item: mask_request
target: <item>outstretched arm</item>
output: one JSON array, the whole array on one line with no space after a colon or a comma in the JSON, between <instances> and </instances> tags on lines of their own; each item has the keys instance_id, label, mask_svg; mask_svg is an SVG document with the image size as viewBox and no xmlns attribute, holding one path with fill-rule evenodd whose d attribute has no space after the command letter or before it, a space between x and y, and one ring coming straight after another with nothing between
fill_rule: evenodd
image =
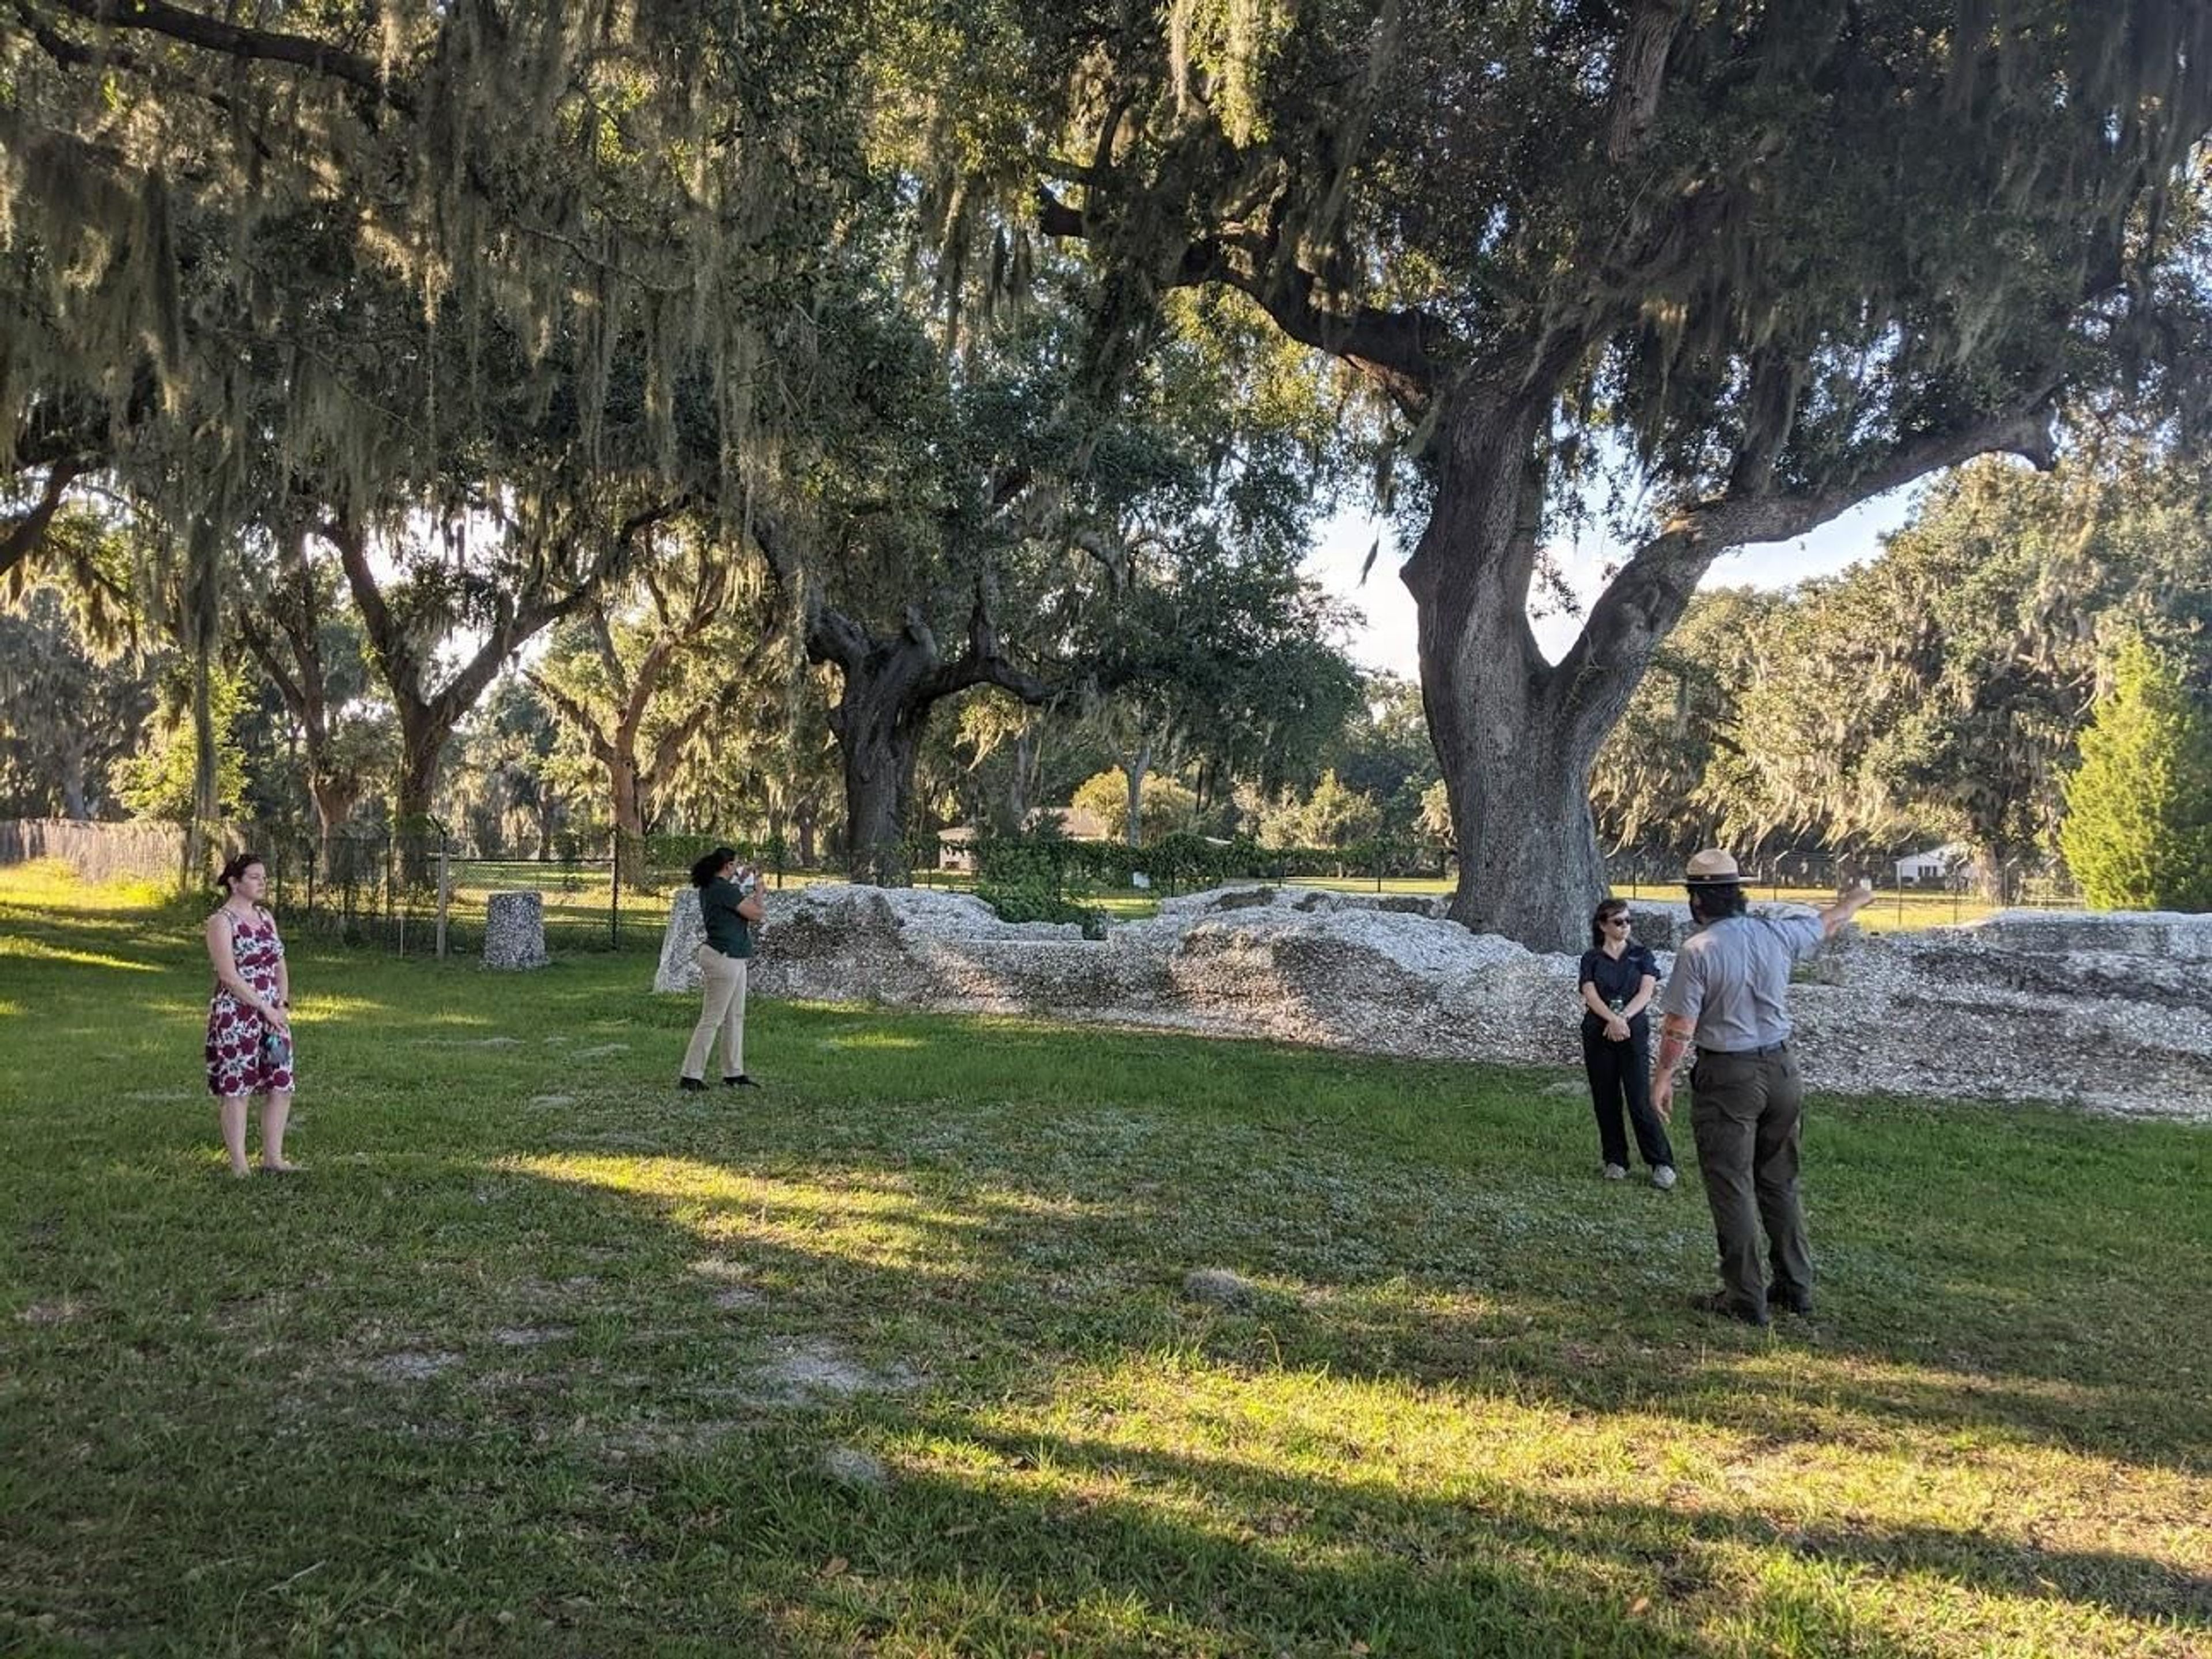
<instances>
[{"instance_id":1,"label":"outstretched arm","mask_svg":"<svg viewBox=\"0 0 2212 1659\"><path fill-rule=\"evenodd\" d=\"M1836 900L1818 913L1825 939L1832 939L1875 896L1873 886L1868 879L1862 878L1854 886L1840 890Z\"/></svg>"}]
</instances>

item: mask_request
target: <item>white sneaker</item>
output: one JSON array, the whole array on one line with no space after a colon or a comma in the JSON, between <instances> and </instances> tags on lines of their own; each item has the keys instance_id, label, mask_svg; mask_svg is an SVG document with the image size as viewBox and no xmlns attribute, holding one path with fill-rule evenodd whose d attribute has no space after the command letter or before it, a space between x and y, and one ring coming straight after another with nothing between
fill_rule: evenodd
<instances>
[{"instance_id":1,"label":"white sneaker","mask_svg":"<svg viewBox=\"0 0 2212 1659\"><path fill-rule=\"evenodd\" d=\"M1602 1167L1603 1178L1609 1181L1619 1181L1626 1179L1629 1171L1622 1165L1608 1163Z\"/></svg>"},{"instance_id":2,"label":"white sneaker","mask_svg":"<svg viewBox=\"0 0 2212 1659\"><path fill-rule=\"evenodd\" d=\"M1654 1187L1662 1191L1670 1190L1676 1185L1677 1175L1673 1166L1661 1165L1654 1168L1651 1172L1650 1180Z\"/></svg>"}]
</instances>

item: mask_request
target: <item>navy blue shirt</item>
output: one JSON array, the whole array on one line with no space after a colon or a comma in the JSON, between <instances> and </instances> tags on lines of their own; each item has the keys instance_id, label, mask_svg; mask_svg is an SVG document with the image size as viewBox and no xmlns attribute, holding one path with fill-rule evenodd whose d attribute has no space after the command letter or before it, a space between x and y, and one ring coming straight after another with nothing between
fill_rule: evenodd
<instances>
[{"instance_id":1,"label":"navy blue shirt","mask_svg":"<svg viewBox=\"0 0 2212 1659\"><path fill-rule=\"evenodd\" d=\"M1581 957L1578 983L1595 985L1601 999L1618 1012L1638 995L1644 977L1660 978L1657 965L1652 952L1643 945L1632 941L1617 959L1601 948L1587 950ZM1632 1033L1641 1036L1648 1027L1648 1011L1638 1012L1630 1022ZM1594 1030L1601 1029L1602 1022L1584 1006L1584 1024Z\"/></svg>"}]
</instances>

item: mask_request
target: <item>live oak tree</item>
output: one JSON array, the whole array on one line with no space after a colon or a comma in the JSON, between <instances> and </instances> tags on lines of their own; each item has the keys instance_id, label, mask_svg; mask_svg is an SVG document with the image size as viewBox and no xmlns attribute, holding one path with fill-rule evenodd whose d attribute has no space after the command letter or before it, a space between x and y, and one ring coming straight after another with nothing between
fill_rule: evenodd
<instances>
[{"instance_id":1,"label":"live oak tree","mask_svg":"<svg viewBox=\"0 0 2212 1659\"><path fill-rule=\"evenodd\" d=\"M1160 12L1103 0L1084 6L970 10L977 59L1022 65L1036 108L995 153L988 122L963 129L978 185L1034 185L1041 230L1087 246L1113 277L1097 309L1094 369L1109 384L1140 355L1168 290L1201 284L1243 294L1287 336L1350 364L1400 421L1403 511L1419 531L1401 576L1417 600L1424 696L1462 853L1453 916L1551 949L1571 937L1603 881L1585 783L1601 744L1705 570L1723 550L1796 537L1871 496L1990 451L2051 459L2051 414L2063 395L2193 396L2203 386L2203 222L2191 157L2212 124L2212 8L2171 0L2019 10L1966 0L1798 4L1766 0L1599 0L1535 8L1388 1L1293 9L1181 0ZM1559 523L1611 489L1630 550L1562 661L1547 662L1528 624L1529 590Z\"/></svg>"},{"instance_id":2,"label":"live oak tree","mask_svg":"<svg viewBox=\"0 0 2212 1659\"><path fill-rule=\"evenodd\" d=\"M916 817L915 769L937 709L986 687L1034 705L1090 703L1124 688L1184 684L1198 673L1259 675L1279 641L1298 649L1325 624L1289 553L1309 511L1259 422L1221 420L1219 403L1192 398L1183 380L1205 365L1156 359L1117 410L1101 411L1082 397L1068 307L1048 301L970 337L957 353L918 323L896 283L857 277L837 303L821 303L807 378L814 401L781 427L775 468L761 470L742 515L808 657L839 678L830 719L844 762L848 866L857 878L902 880ZM1289 725L1247 696L1253 738ZM1322 698L1325 675L1306 690Z\"/></svg>"},{"instance_id":3,"label":"live oak tree","mask_svg":"<svg viewBox=\"0 0 2212 1659\"><path fill-rule=\"evenodd\" d=\"M759 320L794 297L781 282L817 254L844 206L859 118L845 100L860 32L835 3L794 9L683 3L639 8L503 8L479 0L381 0L368 6L295 6L241 21L234 8L149 0L18 0L0 43L0 459L48 471L34 487L40 505L54 470L111 465L140 431L192 411L244 442L259 431L258 377L234 374L234 349L271 304L294 321L319 304L335 329L358 276L371 272L410 291L423 321L465 337L501 328L523 344L521 376L548 397L565 375L586 441L596 433L617 349L643 350L649 412L667 435L679 366L708 364L725 427L742 430L760 359ZM392 420L464 425L479 401L510 390L491 374L428 376L380 402L349 385L354 364L326 338L301 343L306 372L283 424L358 472ZM329 245L301 247L292 222L324 218Z\"/></svg>"},{"instance_id":4,"label":"live oak tree","mask_svg":"<svg viewBox=\"0 0 2212 1659\"><path fill-rule=\"evenodd\" d=\"M1374 801L1380 814L1378 833L1400 846L1422 835L1448 845L1449 806L1439 816L1425 813L1425 801L1431 788L1441 781L1427 732L1418 686L1394 674L1372 674L1360 686L1359 705L1331 741L1316 748L1316 768L1334 769L1344 787Z\"/></svg>"},{"instance_id":5,"label":"live oak tree","mask_svg":"<svg viewBox=\"0 0 2212 1659\"><path fill-rule=\"evenodd\" d=\"M936 710L963 692L988 684L1037 704L1056 695L1025 641L1008 639L1001 618L1037 619L1070 550L1063 539L1030 534L1042 407L1036 386L994 365L949 363L886 286L860 270L831 303L820 307L810 377L814 398L780 434L778 461L750 479L742 515L792 635L810 661L833 670L839 685L828 716L843 767L848 870L856 880L904 881L917 757Z\"/></svg>"},{"instance_id":6,"label":"live oak tree","mask_svg":"<svg viewBox=\"0 0 2212 1659\"><path fill-rule=\"evenodd\" d=\"M0 814L35 817L107 816L112 803L114 770L131 752L153 702L152 688L135 654L103 652L82 629L58 592L43 586L29 593L16 611L0 611Z\"/></svg>"},{"instance_id":7,"label":"live oak tree","mask_svg":"<svg viewBox=\"0 0 2212 1659\"><path fill-rule=\"evenodd\" d=\"M666 550L644 554L632 579L564 625L530 677L532 684L587 750L605 780L626 880L640 873L643 839L685 752L710 747L738 701L755 689L745 663L727 659L732 630L717 628L730 614L744 566L696 521L665 534Z\"/></svg>"},{"instance_id":8,"label":"live oak tree","mask_svg":"<svg viewBox=\"0 0 2212 1659\"><path fill-rule=\"evenodd\" d=\"M440 812L485 857L532 856L543 861L555 856L557 836L575 828L575 811L589 798L574 790L559 752L563 731L530 681L512 672L501 678L457 736L456 754L441 775ZM595 845L580 848L584 857L597 857Z\"/></svg>"},{"instance_id":9,"label":"live oak tree","mask_svg":"<svg viewBox=\"0 0 2212 1659\"><path fill-rule=\"evenodd\" d=\"M1747 797L1765 802L1778 793L1771 732L1760 710L1747 720L1744 702L1765 680L1783 678L1811 690L1815 664L1824 671L1836 642L1807 635L1790 645L1818 653L1813 665L1789 654L1779 618L1793 602L1786 596L1728 587L1698 592L1640 681L1591 770L1590 797L1598 828L1610 845L1683 854L1710 845L1746 837L1753 848L1774 831L1808 827L1784 812L1762 817ZM1847 697L1830 700L1826 708L1838 718L1848 717L1856 704ZM1847 741L1833 748L1808 744L1818 758L1852 752ZM1815 719L1821 708L1809 695L1799 703Z\"/></svg>"},{"instance_id":10,"label":"live oak tree","mask_svg":"<svg viewBox=\"0 0 2212 1659\"><path fill-rule=\"evenodd\" d=\"M402 814L423 812L445 737L499 664L477 658L431 683L432 562L415 561L399 595L379 592L368 544L473 494L513 531L491 582L553 571L548 592L477 591L480 627L501 653L563 614L617 566L624 526L652 505L617 506L598 488L613 407L648 439L654 471L728 476L777 360L762 348L763 321L804 308L806 269L834 238L855 167L848 80L859 36L840 7L514 8L417 0L255 15L167 0L20 0L0 40L0 567L30 555L70 491L97 476L166 522L188 556L204 755L206 672L234 532L292 532L301 497L338 554L403 726ZM496 440L533 410L539 431L566 427L580 464L568 481L500 451ZM714 438L703 457L677 455L685 402Z\"/></svg>"},{"instance_id":11,"label":"live oak tree","mask_svg":"<svg viewBox=\"0 0 2212 1659\"><path fill-rule=\"evenodd\" d=\"M1243 526L1189 522L1152 530L1131 552L1102 667L1119 685L1091 713L1091 724L1109 744L1122 776L1126 799L1114 818L1133 847L1154 818L1146 780L1154 765L1221 781L1252 782L1265 793L1279 788L1340 731L1357 702L1358 677L1341 645L1345 621L1339 608L1297 568L1304 549L1302 516L1296 526L1230 542Z\"/></svg>"},{"instance_id":12,"label":"live oak tree","mask_svg":"<svg viewBox=\"0 0 2212 1659\"><path fill-rule=\"evenodd\" d=\"M1344 853L1360 842L1372 838L1382 825L1380 809L1373 799L1345 786L1334 770L1325 772L1304 805L1300 815L1301 844Z\"/></svg>"},{"instance_id":13,"label":"live oak tree","mask_svg":"<svg viewBox=\"0 0 2212 1659\"><path fill-rule=\"evenodd\" d=\"M305 787L322 842L342 831L358 805L392 774L398 738L387 708L374 696L368 643L357 617L342 599L339 580L325 562L309 557L306 533L295 530L270 550L266 561L248 565L256 589L234 611L239 634L294 722L303 753Z\"/></svg>"},{"instance_id":14,"label":"live oak tree","mask_svg":"<svg viewBox=\"0 0 2212 1659\"><path fill-rule=\"evenodd\" d=\"M373 533L361 519L341 512L322 521L317 532L334 550L396 714L401 741L395 805L404 823L430 813L440 762L450 737L520 646L550 627L597 604L605 587L626 568L639 538L679 506L680 496L633 506L599 499L580 510L574 501L512 495L503 501L481 496L434 537L419 538L386 532L382 550L397 563L397 577L380 572ZM450 665L440 660L439 648L463 628L476 630L471 648Z\"/></svg>"},{"instance_id":15,"label":"live oak tree","mask_svg":"<svg viewBox=\"0 0 2212 1659\"><path fill-rule=\"evenodd\" d=\"M1902 577L1892 611L1897 637L1922 647L1900 657L1911 671L1892 700L1868 710L1876 728L1895 728L1909 740L1895 760L1898 790L1974 847L1994 872L2042 858L2052 846L2061 813L2060 778L2072 766L2089 710L2122 641L2134 637L2174 648L2178 660L2212 672L2212 478L2201 459L2159 443L2085 433L2057 471L2040 476L1992 462L1968 469L1938 489L1878 562Z\"/></svg>"},{"instance_id":16,"label":"live oak tree","mask_svg":"<svg viewBox=\"0 0 2212 1659\"><path fill-rule=\"evenodd\" d=\"M237 815L243 807L247 789L246 762L238 728L249 696L246 676L237 665L216 663L205 688L210 719L197 717L192 705L201 689L187 662L173 655L157 680L157 702L139 732L136 750L119 763L115 772L117 797L135 817L189 823ZM215 761L211 778L204 771L197 739L203 728L213 734Z\"/></svg>"},{"instance_id":17,"label":"live oak tree","mask_svg":"<svg viewBox=\"0 0 2212 1659\"><path fill-rule=\"evenodd\" d=\"M1098 672L1115 687L1086 710L1091 726L1107 740L1124 775L1127 798L1117 817L1133 840L1139 830L1146 775L1155 764L1194 777L1200 806L1220 809L1241 781L1270 794L1288 782L1310 783L1321 753L1357 704L1358 680L1343 647L1350 615L1303 573L1315 516L1346 482L1333 441L1335 391L1299 350L1271 336L1245 307L1202 295L1171 298L1164 327L1132 380L1164 465L1152 489L1126 499L1117 517L1114 594L1098 635Z\"/></svg>"},{"instance_id":18,"label":"live oak tree","mask_svg":"<svg viewBox=\"0 0 2212 1659\"><path fill-rule=\"evenodd\" d=\"M757 619L742 611L714 630L712 662L693 665L693 683L671 691L676 707L696 709L712 700L717 717L703 723L696 740L683 746L659 793L661 824L696 834L734 833L754 840L763 860L817 868L842 821L844 773L829 720L839 677L832 668L808 664L787 635L763 634Z\"/></svg>"},{"instance_id":19,"label":"live oak tree","mask_svg":"<svg viewBox=\"0 0 2212 1659\"><path fill-rule=\"evenodd\" d=\"M2138 432L2076 426L2063 465L2045 474L1995 459L1960 469L1935 487L1875 559L1787 595L1703 595L1638 694L1593 778L1601 810L1634 839L1705 829L1752 845L1775 836L1893 847L1905 838L1967 842L1995 887L2048 854L2061 814L2060 784L2120 640L2144 636L2212 677L2212 482L2195 454ZM1661 710L1676 685L1685 689L1671 732Z\"/></svg>"}]
</instances>

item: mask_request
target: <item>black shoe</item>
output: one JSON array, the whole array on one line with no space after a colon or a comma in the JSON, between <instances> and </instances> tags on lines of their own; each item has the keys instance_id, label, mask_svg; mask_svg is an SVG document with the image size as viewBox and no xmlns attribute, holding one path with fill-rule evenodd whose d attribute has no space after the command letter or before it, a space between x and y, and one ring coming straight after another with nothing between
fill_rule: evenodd
<instances>
[{"instance_id":1,"label":"black shoe","mask_svg":"<svg viewBox=\"0 0 2212 1659\"><path fill-rule=\"evenodd\" d=\"M1766 1313L1753 1310L1738 1304L1725 1291L1717 1291L1692 1297L1692 1306L1698 1311L1737 1321L1756 1328L1766 1328L1770 1322Z\"/></svg>"},{"instance_id":2,"label":"black shoe","mask_svg":"<svg viewBox=\"0 0 2212 1659\"><path fill-rule=\"evenodd\" d=\"M748 1074L740 1073L732 1076L725 1076L723 1081L725 1087L762 1088L762 1085Z\"/></svg>"},{"instance_id":3,"label":"black shoe","mask_svg":"<svg viewBox=\"0 0 2212 1659\"><path fill-rule=\"evenodd\" d=\"M1814 1316L1814 1310L1813 1300L1809 1294L1802 1291L1785 1291L1778 1287L1770 1287L1768 1292L1770 1308L1778 1308L1796 1316L1808 1318Z\"/></svg>"},{"instance_id":4,"label":"black shoe","mask_svg":"<svg viewBox=\"0 0 2212 1659\"><path fill-rule=\"evenodd\" d=\"M683 1075L678 1081L679 1089L687 1091L703 1091L707 1086L702 1079Z\"/></svg>"}]
</instances>

